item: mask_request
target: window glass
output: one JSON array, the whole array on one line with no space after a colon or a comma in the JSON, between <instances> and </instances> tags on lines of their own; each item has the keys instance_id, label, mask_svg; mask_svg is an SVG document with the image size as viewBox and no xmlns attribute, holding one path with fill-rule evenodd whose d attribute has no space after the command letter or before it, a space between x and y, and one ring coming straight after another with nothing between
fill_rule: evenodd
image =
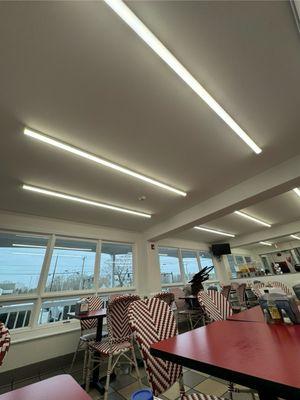
<instances>
[{"instance_id":1,"label":"window glass","mask_svg":"<svg viewBox=\"0 0 300 400\"><path fill-rule=\"evenodd\" d=\"M31 314L33 310L34 304L33 302L26 302L28 303L10 304L3 304L0 308L0 321L4 323L7 328L11 330L14 329L26 327L29 325Z\"/></svg>"},{"instance_id":2,"label":"window glass","mask_svg":"<svg viewBox=\"0 0 300 400\"><path fill-rule=\"evenodd\" d=\"M234 257L231 255L227 255L227 259L230 267L232 278L237 278L237 268Z\"/></svg>"},{"instance_id":3,"label":"window glass","mask_svg":"<svg viewBox=\"0 0 300 400\"><path fill-rule=\"evenodd\" d=\"M252 258L249 256L245 256L245 262L247 263L251 263L252 262Z\"/></svg>"},{"instance_id":4,"label":"window glass","mask_svg":"<svg viewBox=\"0 0 300 400\"><path fill-rule=\"evenodd\" d=\"M55 242L55 246L53 252L45 290L50 292L61 291L78 290L91 289L94 285L94 272L96 249L96 243L81 241L57 238Z\"/></svg>"},{"instance_id":5,"label":"window glass","mask_svg":"<svg viewBox=\"0 0 300 400\"><path fill-rule=\"evenodd\" d=\"M75 312L75 305L79 298L65 298L63 299L59 299L47 300L43 302L41 308L38 321L39 325L45 324L72 319L67 313Z\"/></svg>"},{"instance_id":6,"label":"window glass","mask_svg":"<svg viewBox=\"0 0 300 400\"><path fill-rule=\"evenodd\" d=\"M20 234L4 233L0 233L0 296L11 295L16 295L36 292L43 263L49 237Z\"/></svg>"},{"instance_id":7,"label":"window glass","mask_svg":"<svg viewBox=\"0 0 300 400\"><path fill-rule=\"evenodd\" d=\"M201 268L214 266L211 253L207 251L200 251L199 254ZM216 279L216 277L215 268L213 268L210 273L209 275L209 279L212 280Z\"/></svg>"},{"instance_id":8,"label":"window glass","mask_svg":"<svg viewBox=\"0 0 300 400\"><path fill-rule=\"evenodd\" d=\"M182 281L180 270L180 267L178 253L178 249L174 248L159 248L159 260L160 264L161 284L174 283Z\"/></svg>"},{"instance_id":9,"label":"window glass","mask_svg":"<svg viewBox=\"0 0 300 400\"><path fill-rule=\"evenodd\" d=\"M197 259L197 255L196 251L187 250L183 250L181 251L182 257L182 261L184 269L185 275L185 277L187 281L191 280L194 275L198 272L199 272L199 267Z\"/></svg>"},{"instance_id":10,"label":"window glass","mask_svg":"<svg viewBox=\"0 0 300 400\"><path fill-rule=\"evenodd\" d=\"M235 260L238 266L239 265L245 264L245 261L243 256L239 256L237 255L235 256Z\"/></svg>"},{"instance_id":11,"label":"window glass","mask_svg":"<svg viewBox=\"0 0 300 400\"><path fill-rule=\"evenodd\" d=\"M99 287L102 288L128 287L133 286L133 249L131 244L107 243L102 243L101 250L100 268Z\"/></svg>"}]
</instances>

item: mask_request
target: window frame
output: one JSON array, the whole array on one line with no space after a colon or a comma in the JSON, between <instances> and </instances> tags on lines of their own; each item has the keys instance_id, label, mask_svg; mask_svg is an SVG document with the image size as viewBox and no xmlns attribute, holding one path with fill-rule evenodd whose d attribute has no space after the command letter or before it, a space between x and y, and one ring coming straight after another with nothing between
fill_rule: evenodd
<instances>
[{"instance_id":1,"label":"window frame","mask_svg":"<svg viewBox=\"0 0 300 400\"><path fill-rule=\"evenodd\" d=\"M157 247L157 256L159 267L160 269L160 263L159 252L161 248L170 248L175 249L178 251L178 255L180 271L181 279L179 282L171 283L161 283L161 287L163 288L172 287L182 287L188 283L188 281L185 276L185 272L183 262L182 251L186 251L195 252L198 265L199 271L202 269L200 256L200 252L206 252L210 254L212 253L209 250L185 248L180 248L175 246L163 245L162 245ZM217 276L217 271L213 261L213 256L212 258L212 263L214 267L216 278L217 279L210 279L206 281L204 281L208 283L219 282L219 280Z\"/></svg>"},{"instance_id":2,"label":"window frame","mask_svg":"<svg viewBox=\"0 0 300 400\"><path fill-rule=\"evenodd\" d=\"M136 272L137 258L136 243L130 242L125 242L96 238L84 238L77 236L69 236L51 233L47 233L25 232L21 230L16 230L0 229L0 233L15 234L20 234L36 236L44 235L48 237L48 241L36 291L33 293L18 295L10 295L0 296L0 304L16 304L30 301L34 303L28 326L13 329L12 332L17 341L30 340L36 337L46 336L49 334L43 332L47 329L52 335L79 329L79 323L76 319L58 321L50 323L40 324L38 322L42 303L49 300L77 297L82 297L88 295L93 295L108 296L114 293L135 292L137 279ZM92 242L96 244L96 249L94 267L94 287L90 289L63 291L51 292L45 291L46 284L55 245L56 239L61 239L85 242ZM132 246L132 262L133 284L129 287L99 288L99 281L101 261L101 255L102 243L107 243L126 244Z\"/></svg>"}]
</instances>

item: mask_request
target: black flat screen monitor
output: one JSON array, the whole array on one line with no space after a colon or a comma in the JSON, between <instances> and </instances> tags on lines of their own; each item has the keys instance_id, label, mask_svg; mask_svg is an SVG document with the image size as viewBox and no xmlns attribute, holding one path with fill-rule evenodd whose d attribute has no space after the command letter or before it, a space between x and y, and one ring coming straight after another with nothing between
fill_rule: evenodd
<instances>
[{"instance_id":1,"label":"black flat screen monitor","mask_svg":"<svg viewBox=\"0 0 300 400\"><path fill-rule=\"evenodd\" d=\"M211 249L214 256L219 256L227 254L231 254L231 252L230 245L228 243L225 243L221 244L213 244Z\"/></svg>"}]
</instances>

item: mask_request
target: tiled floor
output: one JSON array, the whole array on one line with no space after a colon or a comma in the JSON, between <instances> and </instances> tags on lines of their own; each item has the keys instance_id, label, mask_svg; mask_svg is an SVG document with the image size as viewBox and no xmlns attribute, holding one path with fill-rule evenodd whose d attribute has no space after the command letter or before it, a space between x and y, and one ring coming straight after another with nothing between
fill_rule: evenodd
<instances>
[{"instance_id":1,"label":"tiled floor","mask_svg":"<svg viewBox=\"0 0 300 400\"><path fill-rule=\"evenodd\" d=\"M225 399L229 399L226 382L195 371L184 369L184 381L186 392L187 394L198 392L224 397ZM110 384L109 400L121 400L130 399L131 393L139 388L138 384L134 376L119 373L115 381ZM54 367L48 370L39 371L38 375L32 377L28 379L16 380L18 379L12 379L10 383L0 386L0 394L22 387L59 374L68 373L69 365L61 365L56 368ZM179 389L178 384L176 384L159 397L164 400L175 400L179 398ZM79 383L82 383L82 363L78 362L74 367L72 375ZM251 394L238 393L234 395L234 400L252 400ZM144 369L142 367L140 370L143 384L146 388L148 384ZM95 389L90 390L90 396L95 400L101 399L101 397ZM105 376L105 369L102 375Z\"/></svg>"}]
</instances>

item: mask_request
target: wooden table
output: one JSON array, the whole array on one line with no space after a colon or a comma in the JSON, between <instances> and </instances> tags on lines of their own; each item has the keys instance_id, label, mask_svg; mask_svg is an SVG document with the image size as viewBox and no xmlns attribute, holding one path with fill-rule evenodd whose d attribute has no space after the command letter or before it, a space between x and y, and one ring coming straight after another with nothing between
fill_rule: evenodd
<instances>
[{"instance_id":1,"label":"wooden table","mask_svg":"<svg viewBox=\"0 0 300 400\"><path fill-rule=\"evenodd\" d=\"M231 321L248 322L261 322L265 323L265 321L263 313L260 306L257 306L244 311L242 311L227 318L227 320Z\"/></svg>"},{"instance_id":2,"label":"wooden table","mask_svg":"<svg viewBox=\"0 0 300 400\"><path fill-rule=\"evenodd\" d=\"M189 368L203 372L223 379L249 387L258 391L261 399L268 400L275 399L279 396L285 399L300 399L300 370L299 366L300 354L300 325L289 326L279 325L270 325L257 322L220 321L151 345L151 354L158 357L171 361Z\"/></svg>"},{"instance_id":3,"label":"wooden table","mask_svg":"<svg viewBox=\"0 0 300 400\"><path fill-rule=\"evenodd\" d=\"M90 311L87 314L75 315L75 313L68 313L68 316L70 316L76 319L81 320L97 319L98 320L97 324L96 339L97 342L101 342L102 338L103 324L103 319L106 317L107 313L106 307L98 310ZM104 394L104 385L100 382L99 377L99 371L100 373L99 366L93 370L93 377L90 386L97 389L101 394Z\"/></svg>"},{"instance_id":4,"label":"wooden table","mask_svg":"<svg viewBox=\"0 0 300 400\"><path fill-rule=\"evenodd\" d=\"M81 387L70 375L59 375L52 378L41 381L7 393L0 396L0 400L71 400L91 400L91 398Z\"/></svg>"}]
</instances>

